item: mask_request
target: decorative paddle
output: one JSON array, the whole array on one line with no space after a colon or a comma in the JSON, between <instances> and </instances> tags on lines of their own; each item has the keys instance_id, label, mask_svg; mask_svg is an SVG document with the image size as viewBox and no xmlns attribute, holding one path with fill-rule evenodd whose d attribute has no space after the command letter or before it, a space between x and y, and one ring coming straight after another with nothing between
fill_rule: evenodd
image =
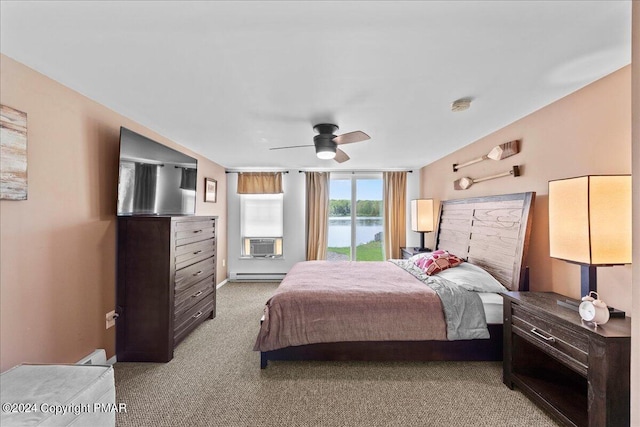
<instances>
[{"instance_id":1,"label":"decorative paddle","mask_svg":"<svg viewBox=\"0 0 640 427\"><path fill-rule=\"evenodd\" d=\"M454 182L454 190L465 190L471 187L473 184L501 177L512 175L516 177L520 176L520 171L518 165L512 167L512 170L494 175L486 177L475 179L467 177L464 177L455 181Z\"/></svg>"},{"instance_id":2,"label":"decorative paddle","mask_svg":"<svg viewBox=\"0 0 640 427\"><path fill-rule=\"evenodd\" d=\"M516 154L519 152L519 140L515 140L500 145L493 148L488 154L483 156L466 162L461 164L453 164L453 171L456 172L461 168L480 162L487 159L497 160L501 160Z\"/></svg>"}]
</instances>

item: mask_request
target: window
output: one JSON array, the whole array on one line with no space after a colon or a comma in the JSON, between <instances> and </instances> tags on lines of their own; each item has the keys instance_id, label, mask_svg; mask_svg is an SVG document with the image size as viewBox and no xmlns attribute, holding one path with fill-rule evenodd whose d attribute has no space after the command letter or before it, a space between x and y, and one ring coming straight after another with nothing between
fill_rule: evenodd
<instances>
[{"instance_id":1,"label":"window","mask_svg":"<svg viewBox=\"0 0 640 427\"><path fill-rule=\"evenodd\" d=\"M330 183L329 218L327 260L384 261L383 250L383 219L382 215L383 203L383 189L381 173L365 174L346 174L332 173Z\"/></svg>"},{"instance_id":2,"label":"window","mask_svg":"<svg viewBox=\"0 0 640 427\"><path fill-rule=\"evenodd\" d=\"M282 247L283 233L283 194L240 194L241 204L242 257L249 257L275 258L283 255Z\"/></svg>"}]
</instances>

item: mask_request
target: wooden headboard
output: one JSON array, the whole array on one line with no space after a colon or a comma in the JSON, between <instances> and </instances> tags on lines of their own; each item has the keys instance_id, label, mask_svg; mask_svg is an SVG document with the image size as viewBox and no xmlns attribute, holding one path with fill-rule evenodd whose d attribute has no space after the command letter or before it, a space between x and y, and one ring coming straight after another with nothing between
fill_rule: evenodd
<instances>
[{"instance_id":1,"label":"wooden headboard","mask_svg":"<svg viewBox=\"0 0 640 427\"><path fill-rule=\"evenodd\" d=\"M528 250L534 202L535 192L513 194L442 201L440 210L436 240L436 249L443 249L485 269L510 290L527 290L525 261Z\"/></svg>"}]
</instances>

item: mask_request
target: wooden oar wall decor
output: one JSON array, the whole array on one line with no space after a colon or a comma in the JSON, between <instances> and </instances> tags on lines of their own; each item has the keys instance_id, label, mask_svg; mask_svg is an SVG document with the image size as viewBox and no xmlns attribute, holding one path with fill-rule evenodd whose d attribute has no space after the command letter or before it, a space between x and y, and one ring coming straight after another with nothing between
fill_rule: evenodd
<instances>
[{"instance_id":1,"label":"wooden oar wall decor","mask_svg":"<svg viewBox=\"0 0 640 427\"><path fill-rule=\"evenodd\" d=\"M453 164L453 171L456 172L461 168L489 159L494 160L501 160L509 157L518 153L519 151L519 140L515 140L500 145L495 147L487 154L475 159L466 162L461 164Z\"/></svg>"},{"instance_id":2,"label":"wooden oar wall decor","mask_svg":"<svg viewBox=\"0 0 640 427\"><path fill-rule=\"evenodd\" d=\"M515 177L520 176L520 167L517 165L513 166L511 170L501 173L481 178L477 178L475 179L467 177L464 177L455 181L454 182L454 190L465 190L471 187L473 184L497 178L511 175Z\"/></svg>"}]
</instances>

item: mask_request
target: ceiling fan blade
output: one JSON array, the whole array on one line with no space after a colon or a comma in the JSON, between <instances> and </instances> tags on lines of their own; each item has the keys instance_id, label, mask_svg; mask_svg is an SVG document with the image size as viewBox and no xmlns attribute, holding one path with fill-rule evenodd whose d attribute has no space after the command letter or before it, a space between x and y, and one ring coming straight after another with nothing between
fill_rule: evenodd
<instances>
[{"instance_id":1,"label":"ceiling fan blade","mask_svg":"<svg viewBox=\"0 0 640 427\"><path fill-rule=\"evenodd\" d=\"M312 147L315 145L311 144L306 144L308 145L289 146L283 147L277 147L271 148L268 150L276 150L293 148L308 147Z\"/></svg>"},{"instance_id":2,"label":"ceiling fan blade","mask_svg":"<svg viewBox=\"0 0 640 427\"><path fill-rule=\"evenodd\" d=\"M340 135L332 139L334 142L339 145L364 141L370 139L370 136L365 133L361 131L355 131Z\"/></svg>"},{"instance_id":3,"label":"ceiling fan blade","mask_svg":"<svg viewBox=\"0 0 640 427\"><path fill-rule=\"evenodd\" d=\"M350 157L343 151L339 149L336 149L336 154L334 158L334 160L338 162L338 163L342 163L350 159Z\"/></svg>"}]
</instances>

